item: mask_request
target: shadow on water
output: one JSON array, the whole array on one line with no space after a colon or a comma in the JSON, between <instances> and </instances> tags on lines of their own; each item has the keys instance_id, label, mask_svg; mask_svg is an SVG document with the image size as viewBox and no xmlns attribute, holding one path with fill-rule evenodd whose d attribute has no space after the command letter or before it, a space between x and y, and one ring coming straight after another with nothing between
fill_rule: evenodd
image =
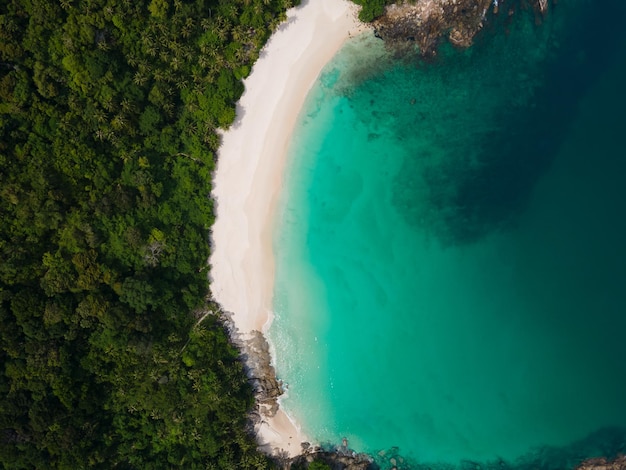
<instances>
[{"instance_id":1,"label":"shadow on water","mask_svg":"<svg viewBox=\"0 0 626 470\"><path fill-rule=\"evenodd\" d=\"M573 470L584 460L596 457L605 457L611 460L626 452L626 428L618 427L607 427L591 433L583 439L573 442L569 445L561 447L544 447L536 449L513 461L509 461L502 459L484 462L465 460L457 464L443 463L427 463L421 462L417 459L403 457L401 449L394 448L379 452L374 458L374 462L380 469L413 470Z\"/></svg>"},{"instance_id":2,"label":"shadow on water","mask_svg":"<svg viewBox=\"0 0 626 470\"><path fill-rule=\"evenodd\" d=\"M535 185L557 154L576 116L578 103L619 55L622 41L620 23L626 9L622 1L603 2L601 9L591 2L575 6L579 10L574 15L559 9L551 15L570 14L565 30L561 29L549 42L549 50L540 64L541 83L530 93L533 98L517 106L502 105L493 118L498 125L491 129L460 138L457 144L443 143L449 156L440 164L418 168L426 185L426 209L405 209L412 204L406 199L423 197L424 192L417 194L405 194L397 199L406 207L403 212L409 223L425 228L445 246L473 243L492 232L514 227L517 217L524 209ZM528 82L522 71L518 74L522 78L519 83L513 80L503 84L511 95L529 93L522 89ZM481 42L496 41L504 24L497 24ZM475 153L470 162L457 154L465 152L471 144ZM550 34L544 28L551 28L548 21L537 28L537 34ZM489 84L495 77L487 77L484 93L490 93ZM474 47L488 49L485 44L479 44ZM532 49L519 53L533 55ZM481 119L481 111L477 110L476 119Z\"/></svg>"}]
</instances>

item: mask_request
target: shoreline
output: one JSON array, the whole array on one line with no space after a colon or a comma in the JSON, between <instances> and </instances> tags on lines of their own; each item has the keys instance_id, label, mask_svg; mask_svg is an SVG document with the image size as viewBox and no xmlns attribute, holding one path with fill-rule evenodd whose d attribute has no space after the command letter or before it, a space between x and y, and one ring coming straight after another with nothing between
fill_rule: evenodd
<instances>
[{"instance_id":1,"label":"shoreline","mask_svg":"<svg viewBox=\"0 0 626 470\"><path fill-rule=\"evenodd\" d=\"M358 7L347 0L303 0L302 4L287 11L287 18L267 42L249 77L244 80L246 90L237 104L236 121L228 131L223 132L212 194L216 207L216 219L212 229L211 290L213 297L231 317L242 346L254 337L256 331L266 333L273 319L272 302L275 270L272 243L273 224L287 158L288 146L299 114L307 95L323 68L349 38L369 29L357 19ZM261 420L254 426L260 448L270 452L282 451L294 457L302 452L301 443L309 441L297 424L281 409L269 412L259 405Z\"/></svg>"}]
</instances>

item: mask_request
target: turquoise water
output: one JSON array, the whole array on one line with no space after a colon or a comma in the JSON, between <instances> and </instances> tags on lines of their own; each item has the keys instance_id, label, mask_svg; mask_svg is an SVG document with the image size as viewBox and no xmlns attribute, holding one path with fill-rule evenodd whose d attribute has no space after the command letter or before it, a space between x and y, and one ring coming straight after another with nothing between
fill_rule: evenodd
<instances>
[{"instance_id":1,"label":"turquoise water","mask_svg":"<svg viewBox=\"0 0 626 470\"><path fill-rule=\"evenodd\" d=\"M623 143L626 136L626 42L619 34L626 7L621 1L603 2L602 11L585 0L562 2L541 26L519 12L511 23L502 16L493 20L474 47L463 52L444 46L435 62L391 59L376 38L364 38L348 43L327 67L309 96L294 136L274 238L277 267L274 322L269 334L275 348L278 375L289 385L283 404L313 440L337 445L345 435L354 450L371 452L385 465L391 455L402 455L413 469L424 463L504 460L525 468L563 468L586 456L609 454L626 449L626 150Z\"/></svg>"}]
</instances>

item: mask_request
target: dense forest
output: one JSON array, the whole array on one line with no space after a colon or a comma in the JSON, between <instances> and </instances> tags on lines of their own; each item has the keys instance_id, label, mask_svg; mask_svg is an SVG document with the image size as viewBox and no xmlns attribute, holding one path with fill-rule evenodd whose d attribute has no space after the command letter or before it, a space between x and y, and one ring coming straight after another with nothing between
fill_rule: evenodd
<instances>
[{"instance_id":1,"label":"dense forest","mask_svg":"<svg viewBox=\"0 0 626 470\"><path fill-rule=\"evenodd\" d=\"M242 81L271 32L283 19L291 0L1 0L0 9L0 461L5 468L179 468L260 469L272 466L267 457L259 453L247 427L247 416L253 404L253 395L239 358L220 319L211 313L208 292L209 229L214 217L209 185L219 141L216 129L233 123L235 104L243 90Z\"/></svg>"}]
</instances>

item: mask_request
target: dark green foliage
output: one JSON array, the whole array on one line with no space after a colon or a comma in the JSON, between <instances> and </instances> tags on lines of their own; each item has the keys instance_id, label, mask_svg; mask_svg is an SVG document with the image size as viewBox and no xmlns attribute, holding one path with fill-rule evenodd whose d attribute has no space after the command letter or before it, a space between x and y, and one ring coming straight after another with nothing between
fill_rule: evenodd
<instances>
[{"instance_id":1,"label":"dark green foliage","mask_svg":"<svg viewBox=\"0 0 626 470\"><path fill-rule=\"evenodd\" d=\"M394 2L388 0L351 0L355 3L362 6L362 7L359 13L359 19L364 22L370 22L383 14L385 5L389 4Z\"/></svg>"},{"instance_id":2,"label":"dark green foliage","mask_svg":"<svg viewBox=\"0 0 626 470\"><path fill-rule=\"evenodd\" d=\"M327 464L321 461L314 461L309 464L308 469L311 470L331 470L331 467Z\"/></svg>"},{"instance_id":3,"label":"dark green foliage","mask_svg":"<svg viewBox=\"0 0 626 470\"><path fill-rule=\"evenodd\" d=\"M208 198L218 139L215 129L234 120L234 104L244 90L240 80L247 75L263 44L284 15L286 3L281 0L220 1L8 0L0 1L0 326L0 465L10 468L268 468L269 464L246 431L246 417L254 401L236 351L219 321L211 314L198 324L196 320L206 312L208 231L213 221L212 201Z\"/></svg>"}]
</instances>

